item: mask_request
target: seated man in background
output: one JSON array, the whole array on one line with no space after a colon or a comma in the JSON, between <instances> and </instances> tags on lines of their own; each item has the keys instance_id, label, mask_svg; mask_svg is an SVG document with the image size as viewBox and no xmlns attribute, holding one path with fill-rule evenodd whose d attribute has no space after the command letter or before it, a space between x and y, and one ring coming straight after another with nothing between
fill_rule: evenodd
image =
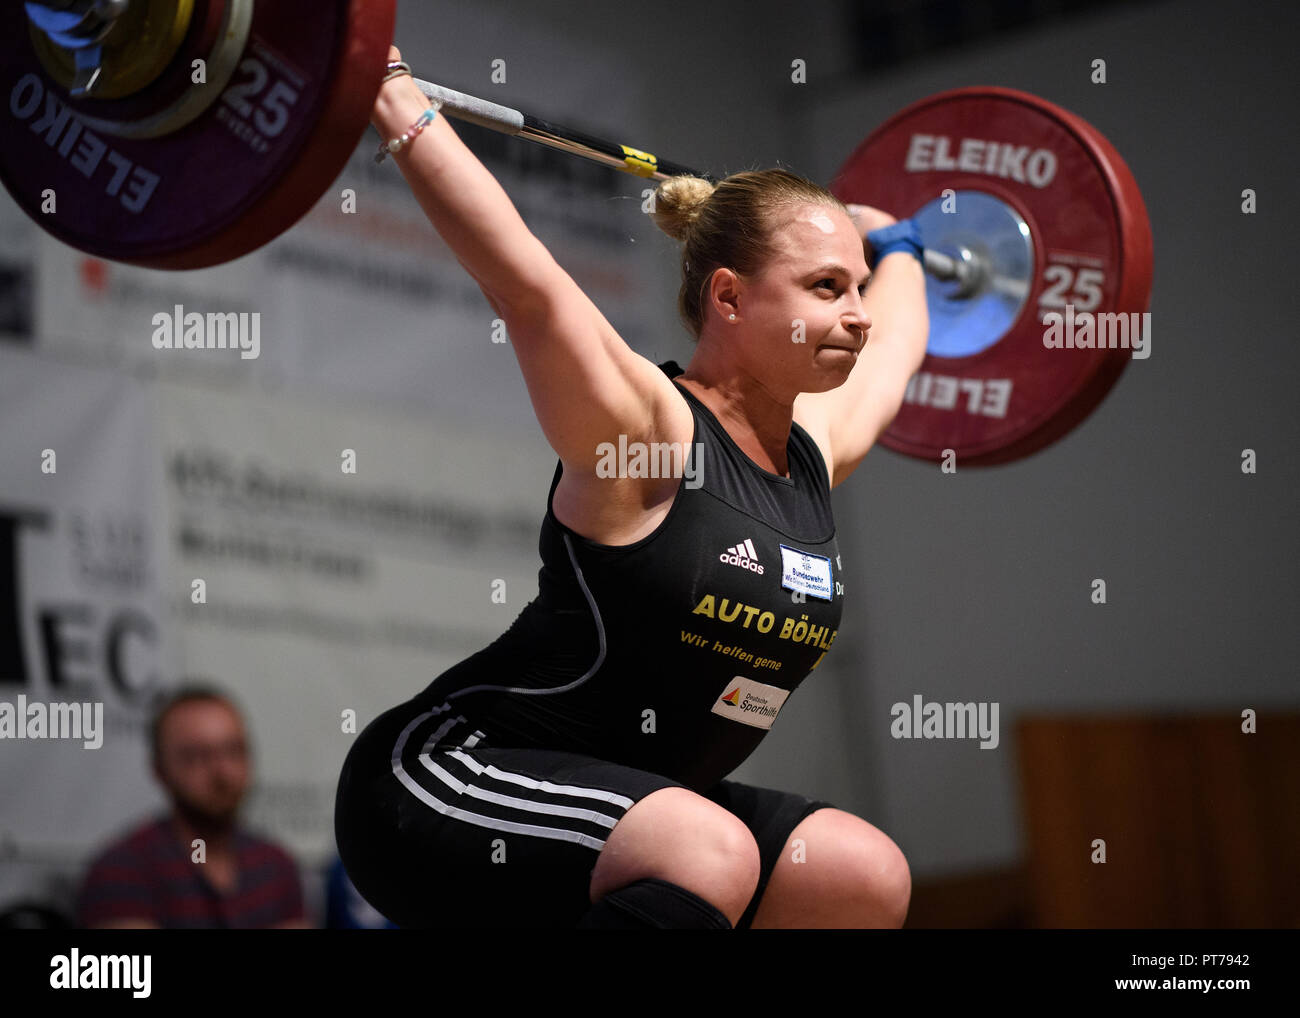
<instances>
[{"instance_id":1,"label":"seated man in background","mask_svg":"<svg viewBox=\"0 0 1300 1018\"><path fill-rule=\"evenodd\" d=\"M150 731L153 773L171 798L171 810L135 828L102 852L91 864L77 900L77 926L91 928L308 928L297 866L283 849L240 828L235 818L249 781L248 747L241 717L231 699L213 688L193 686L171 693L155 713Z\"/></svg>"}]
</instances>

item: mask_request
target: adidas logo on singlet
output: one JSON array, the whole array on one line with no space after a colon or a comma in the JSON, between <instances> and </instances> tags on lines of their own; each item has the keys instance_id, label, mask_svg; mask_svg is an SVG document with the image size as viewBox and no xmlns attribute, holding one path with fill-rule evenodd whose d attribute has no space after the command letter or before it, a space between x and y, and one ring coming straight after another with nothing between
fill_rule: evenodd
<instances>
[{"instance_id":1,"label":"adidas logo on singlet","mask_svg":"<svg viewBox=\"0 0 1300 1018\"><path fill-rule=\"evenodd\" d=\"M724 551L719 557L720 561L745 568L759 575L763 575L764 567L758 563L756 550L752 543L752 539L748 539Z\"/></svg>"}]
</instances>

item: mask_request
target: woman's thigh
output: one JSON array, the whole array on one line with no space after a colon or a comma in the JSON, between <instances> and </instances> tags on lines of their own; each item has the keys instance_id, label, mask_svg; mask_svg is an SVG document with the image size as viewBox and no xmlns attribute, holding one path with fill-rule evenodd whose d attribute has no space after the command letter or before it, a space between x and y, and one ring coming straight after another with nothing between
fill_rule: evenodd
<instances>
[{"instance_id":1,"label":"woman's thigh","mask_svg":"<svg viewBox=\"0 0 1300 1018\"><path fill-rule=\"evenodd\" d=\"M792 832L806 818L819 809L834 808L830 802L810 799L799 794L726 780L701 794L736 816L749 828L759 849L760 867L758 883L748 907L736 925L736 929L749 929Z\"/></svg>"},{"instance_id":2,"label":"woman's thigh","mask_svg":"<svg viewBox=\"0 0 1300 1018\"><path fill-rule=\"evenodd\" d=\"M365 900L402 927L539 928L573 927L589 907L591 873L615 824L639 800L663 787L683 787L666 777L581 755L553 750L494 746L464 715L451 708L406 703L381 715L359 735L343 767L337 792L335 823L339 851L350 878Z\"/></svg>"}]
</instances>

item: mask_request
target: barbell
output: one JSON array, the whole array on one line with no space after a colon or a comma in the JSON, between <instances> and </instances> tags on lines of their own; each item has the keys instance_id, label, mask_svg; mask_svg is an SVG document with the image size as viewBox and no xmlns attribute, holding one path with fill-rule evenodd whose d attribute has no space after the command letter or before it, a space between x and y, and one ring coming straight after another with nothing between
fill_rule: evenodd
<instances>
[{"instance_id":1,"label":"barbell","mask_svg":"<svg viewBox=\"0 0 1300 1018\"><path fill-rule=\"evenodd\" d=\"M45 0L0 8L0 85L7 104L0 128L0 179L22 209L53 237L98 257L165 271L203 268L244 256L284 232L308 211L337 177L362 138L382 79L395 21L396 0ZM855 149L828 188L842 201L874 206L917 221L923 237L931 331L924 364L909 383L902 408L880 441L899 452L934 461L950 453L963 464L992 464L1024 457L1065 435L1097 406L1132 357L1140 320L1148 354L1152 243L1147 212L1132 174L1113 146L1089 123L1045 99L1007 88L979 87L951 90L913 103L878 127ZM681 174L716 177L432 82L416 82L450 116L655 180Z\"/></svg>"}]
</instances>

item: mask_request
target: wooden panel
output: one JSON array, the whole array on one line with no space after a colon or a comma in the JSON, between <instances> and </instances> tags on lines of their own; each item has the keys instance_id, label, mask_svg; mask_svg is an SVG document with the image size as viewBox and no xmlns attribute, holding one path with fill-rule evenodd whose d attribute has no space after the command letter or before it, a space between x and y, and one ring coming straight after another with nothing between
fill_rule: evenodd
<instances>
[{"instance_id":1,"label":"wooden panel","mask_svg":"<svg viewBox=\"0 0 1300 1018\"><path fill-rule=\"evenodd\" d=\"M1024 718L1015 727L1027 849L1028 916L1031 926L1058 928L1187 928L1300 927L1300 714L1280 715L1261 708L1257 734L1242 734L1240 718L1231 712L1213 716ZM1092 863L1093 839L1105 840L1106 863Z\"/></svg>"},{"instance_id":2,"label":"wooden panel","mask_svg":"<svg viewBox=\"0 0 1300 1018\"><path fill-rule=\"evenodd\" d=\"M914 880L905 929L1019 929L1026 927L1026 904L1025 875L1021 867L964 873L925 880Z\"/></svg>"}]
</instances>

